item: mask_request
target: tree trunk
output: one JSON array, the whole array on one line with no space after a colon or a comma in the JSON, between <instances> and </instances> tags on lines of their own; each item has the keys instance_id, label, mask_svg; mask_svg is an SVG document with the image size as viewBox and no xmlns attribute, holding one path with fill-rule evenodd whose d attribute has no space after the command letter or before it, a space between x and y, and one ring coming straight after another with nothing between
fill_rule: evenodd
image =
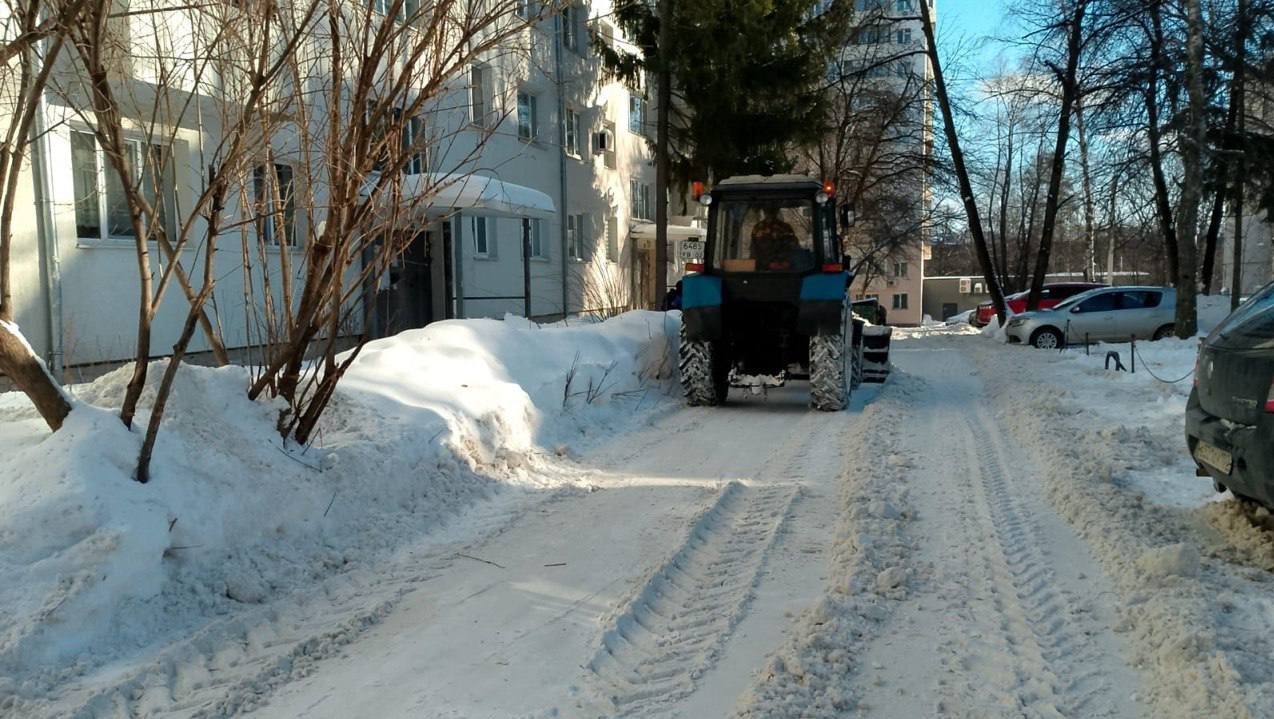
<instances>
[{"instance_id":1,"label":"tree trunk","mask_svg":"<svg viewBox=\"0 0 1274 719\"><path fill-rule=\"evenodd\" d=\"M1188 125L1183 137L1182 152L1183 181L1178 242L1178 265L1175 279L1177 300L1175 322L1176 335L1181 338L1191 338L1197 331L1196 297L1197 289L1197 247L1198 213L1202 192L1202 167L1206 136L1205 100L1203 86L1202 14L1200 0L1187 0L1186 85L1188 101Z\"/></svg>"},{"instance_id":2,"label":"tree trunk","mask_svg":"<svg viewBox=\"0 0 1274 719\"><path fill-rule=\"evenodd\" d=\"M999 239L1000 244L998 274L1002 282L1006 281L1008 276L1008 246L1007 241L1008 203L1011 183L1014 142L1012 127L1009 127L1006 157L1004 165L1004 183L1001 189L999 226L1000 226Z\"/></svg>"},{"instance_id":3,"label":"tree trunk","mask_svg":"<svg viewBox=\"0 0 1274 719\"><path fill-rule=\"evenodd\" d=\"M1094 197L1091 175L1087 134L1083 118L1083 99L1076 99L1075 116L1077 136L1080 153L1082 187L1084 199L1084 221L1085 245L1084 279L1091 282L1096 279L1097 269L1094 220L1095 216Z\"/></svg>"},{"instance_id":4,"label":"tree trunk","mask_svg":"<svg viewBox=\"0 0 1274 719\"><path fill-rule=\"evenodd\" d=\"M922 29L925 36L926 51L932 66L936 94L943 117L944 131L950 150L971 234L987 289L1001 325L1007 321L1007 309L997 276L991 261L974 194L955 126L955 121L940 62L933 25L928 3L923 0L919 3L921 10Z\"/></svg>"},{"instance_id":5,"label":"tree trunk","mask_svg":"<svg viewBox=\"0 0 1274 719\"><path fill-rule=\"evenodd\" d=\"M0 373L8 377L31 401L52 431L59 430L71 409L71 404L56 381L49 373L43 362L34 354L16 326L5 320L0 320Z\"/></svg>"},{"instance_id":6,"label":"tree trunk","mask_svg":"<svg viewBox=\"0 0 1274 719\"><path fill-rule=\"evenodd\" d=\"M668 229L668 190L670 170L670 158L669 117L672 94L671 81L672 74L667 57L660 57L657 85L658 96L656 138L656 230L654 260L654 297L652 307L661 308L667 291L668 257L667 233ZM667 48L670 41L673 9L672 0L658 0L659 26L659 48Z\"/></svg>"},{"instance_id":7,"label":"tree trunk","mask_svg":"<svg viewBox=\"0 0 1274 719\"><path fill-rule=\"evenodd\" d=\"M1152 31L1148 39L1151 45L1150 73L1145 90L1145 102L1147 113L1147 126L1150 164L1154 188L1156 214L1159 220L1169 275L1175 282L1178 272L1178 239L1163 165L1158 97L1159 76L1163 59L1164 40L1159 4L1152 4L1151 9Z\"/></svg>"},{"instance_id":8,"label":"tree trunk","mask_svg":"<svg viewBox=\"0 0 1274 719\"><path fill-rule=\"evenodd\" d=\"M1244 154L1240 151L1235 159L1233 178L1233 210L1234 215L1233 260L1231 283L1231 311L1238 308L1242 292L1243 237L1243 218L1246 165ZM1236 16L1237 26L1235 36L1235 70L1233 79L1232 106L1237 108L1235 123L1236 132L1241 138L1246 127L1245 85L1246 41L1249 28L1247 14L1248 0L1238 0Z\"/></svg>"},{"instance_id":9,"label":"tree trunk","mask_svg":"<svg viewBox=\"0 0 1274 719\"><path fill-rule=\"evenodd\" d=\"M1027 311L1038 309L1041 291L1049 267L1056 220L1059 207L1059 196L1070 129L1070 116L1078 94L1077 81L1078 62L1082 47L1082 29L1087 0L1075 0L1067 33L1067 55L1066 66L1061 77L1062 93L1054 151L1045 206L1040 242L1027 303Z\"/></svg>"}]
</instances>

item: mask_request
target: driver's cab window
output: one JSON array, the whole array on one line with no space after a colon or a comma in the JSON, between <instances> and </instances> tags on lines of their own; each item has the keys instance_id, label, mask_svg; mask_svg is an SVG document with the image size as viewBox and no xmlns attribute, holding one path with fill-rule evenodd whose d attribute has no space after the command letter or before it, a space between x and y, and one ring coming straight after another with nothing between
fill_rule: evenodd
<instances>
[{"instance_id":1,"label":"driver's cab window","mask_svg":"<svg viewBox=\"0 0 1274 719\"><path fill-rule=\"evenodd\" d=\"M1110 311L1116 309L1116 305L1117 293L1105 293L1087 299L1078 304L1075 311L1079 313Z\"/></svg>"},{"instance_id":2,"label":"driver's cab window","mask_svg":"<svg viewBox=\"0 0 1274 719\"><path fill-rule=\"evenodd\" d=\"M727 272L807 272L815 267L814 241L816 217L812 200L741 200L722 200L718 209L715 240L716 258L721 269Z\"/></svg>"}]
</instances>

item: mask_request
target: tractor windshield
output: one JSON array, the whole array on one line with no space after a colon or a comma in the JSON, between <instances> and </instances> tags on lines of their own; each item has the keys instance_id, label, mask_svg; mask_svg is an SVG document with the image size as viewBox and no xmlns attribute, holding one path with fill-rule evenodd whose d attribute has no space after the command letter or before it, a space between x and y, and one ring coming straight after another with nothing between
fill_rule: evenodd
<instances>
[{"instance_id":1,"label":"tractor windshield","mask_svg":"<svg viewBox=\"0 0 1274 719\"><path fill-rule=\"evenodd\" d=\"M815 268L814 241L814 202L810 199L791 198L787 199L727 199L720 202L717 213L714 241L716 263L724 272L806 272Z\"/></svg>"}]
</instances>

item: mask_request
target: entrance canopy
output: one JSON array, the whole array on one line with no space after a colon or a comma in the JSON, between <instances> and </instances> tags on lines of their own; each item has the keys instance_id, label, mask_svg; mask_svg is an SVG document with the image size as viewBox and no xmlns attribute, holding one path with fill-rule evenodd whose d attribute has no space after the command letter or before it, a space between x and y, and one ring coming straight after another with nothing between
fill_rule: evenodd
<instances>
[{"instance_id":1,"label":"entrance canopy","mask_svg":"<svg viewBox=\"0 0 1274 719\"><path fill-rule=\"evenodd\" d=\"M551 196L532 188L481 175L467 174L422 173L402 176L400 206L414 214L418 213L434 216L443 216L458 210L470 215L517 218L524 217L546 219L553 217L557 212Z\"/></svg>"},{"instance_id":2,"label":"entrance canopy","mask_svg":"<svg viewBox=\"0 0 1274 719\"><path fill-rule=\"evenodd\" d=\"M669 224L667 228L667 236L669 240L674 241L692 239L703 240L706 236L706 229L701 227ZM653 242L656 237L656 223L638 222L631 225L631 236L643 244Z\"/></svg>"}]
</instances>

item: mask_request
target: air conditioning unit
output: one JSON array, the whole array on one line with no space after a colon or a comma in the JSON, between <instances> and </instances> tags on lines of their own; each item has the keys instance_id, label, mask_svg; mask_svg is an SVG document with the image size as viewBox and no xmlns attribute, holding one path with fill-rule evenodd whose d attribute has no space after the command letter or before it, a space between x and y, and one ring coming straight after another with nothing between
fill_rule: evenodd
<instances>
[{"instance_id":1,"label":"air conditioning unit","mask_svg":"<svg viewBox=\"0 0 1274 719\"><path fill-rule=\"evenodd\" d=\"M970 294L972 290L972 282L971 278L961 278L959 281L959 294Z\"/></svg>"},{"instance_id":2,"label":"air conditioning unit","mask_svg":"<svg viewBox=\"0 0 1274 719\"><path fill-rule=\"evenodd\" d=\"M615 149L615 138L612 132L608 129L594 133L594 152L600 154L600 153L613 152Z\"/></svg>"}]
</instances>

